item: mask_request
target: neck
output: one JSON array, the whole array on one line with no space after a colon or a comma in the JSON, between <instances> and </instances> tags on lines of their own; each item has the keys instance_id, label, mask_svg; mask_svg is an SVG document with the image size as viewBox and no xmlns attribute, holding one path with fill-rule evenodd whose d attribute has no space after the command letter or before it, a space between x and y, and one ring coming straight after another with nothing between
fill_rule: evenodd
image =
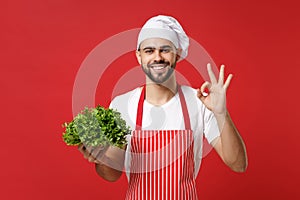
<instances>
[{"instance_id":1,"label":"neck","mask_svg":"<svg viewBox=\"0 0 300 200\"><path fill-rule=\"evenodd\" d=\"M160 84L154 83L147 78L146 83L147 81L146 88L146 100L150 103L156 106L160 106L168 102L177 92L177 85L175 76L171 76L166 82Z\"/></svg>"}]
</instances>

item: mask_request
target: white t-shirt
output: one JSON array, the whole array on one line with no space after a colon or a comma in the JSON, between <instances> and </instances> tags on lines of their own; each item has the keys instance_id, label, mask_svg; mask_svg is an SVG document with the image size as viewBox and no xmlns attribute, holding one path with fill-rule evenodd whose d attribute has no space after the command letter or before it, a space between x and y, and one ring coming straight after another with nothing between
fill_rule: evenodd
<instances>
[{"instance_id":1,"label":"white t-shirt","mask_svg":"<svg viewBox=\"0 0 300 200\"><path fill-rule=\"evenodd\" d=\"M209 144L220 135L216 120L212 112L206 108L204 104L198 99L196 90L188 86L181 86L187 105L192 131L193 129L194 141L194 151L195 177L197 176L200 166L202 157L203 137L203 133ZM178 92L175 96L162 106L154 106L145 100L143 106L142 129L145 130L184 130L185 128L182 110ZM138 103L141 93L141 88L136 88L136 89L114 98L110 105L110 108L117 109L117 111L121 113L122 118L126 121L127 125L133 130L135 129L137 112ZM127 153L125 160L125 170L129 173L130 163L130 153Z\"/></svg>"}]
</instances>

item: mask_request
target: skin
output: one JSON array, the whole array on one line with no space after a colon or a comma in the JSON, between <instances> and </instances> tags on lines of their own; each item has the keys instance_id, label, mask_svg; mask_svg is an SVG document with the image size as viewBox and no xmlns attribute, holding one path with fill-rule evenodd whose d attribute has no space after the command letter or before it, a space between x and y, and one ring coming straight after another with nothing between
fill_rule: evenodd
<instances>
[{"instance_id":1,"label":"skin","mask_svg":"<svg viewBox=\"0 0 300 200\"><path fill-rule=\"evenodd\" d=\"M226 165L230 167L233 171L238 172L245 172L248 162L245 145L232 120L226 107L226 91L228 87L233 76L232 74L229 75L224 84L224 70L225 66L221 65L218 81L211 68L210 63L207 66L208 73L210 78L210 82L205 82L198 90L197 96L203 103L207 108L213 112L216 118L220 132L221 132L220 137L216 138L212 143L216 151L222 159ZM204 91L207 87L209 94L206 96L203 95Z\"/></svg>"},{"instance_id":2,"label":"skin","mask_svg":"<svg viewBox=\"0 0 300 200\"><path fill-rule=\"evenodd\" d=\"M174 71L176 64L176 62L180 59L181 49L176 49L172 42L165 39L155 38L151 38L153 39L148 39L142 42L140 46L140 51L136 51L136 55L137 59L143 70L146 74L146 100L150 103L154 105L160 106L167 102L176 94L177 90L177 85ZM160 70L155 70L152 66L156 66L156 63L165 63L160 65L165 67ZM152 51L148 52L144 50L151 49L152 47ZM166 47L170 50L168 51L164 51ZM148 75L151 73L152 77Z\"/></svg>"},{"instance_id":3,"label":"skin","mask_svg":"<svg viewBox=\"0 0 300 200\"><path fill-rule=\"evenodd\" d=\"M99 147L91 147L87 148L82 144L78 146L78 150L82 153L85 159L86 159L90 162L95 164L95 169L98 175L104 179L108 181L113 182L119 179L122 174L122 170L124 165L125 153L126 146L120 149L121 148L111 146L109 147L97 146Z\"/></svg>"},{"instance_id":4,"label":"skin","mask_svg":"<svg viewBox=\"0 0 300 200\"><path fill-rule=\"evenodd\" d=\"M202 84L197 93L198 97L208 109L212 111L217 119L218 127L221 133L212 143L214 148L226 165L236 172L244 172L248 165L246 150L244 143L233 122L226 107L226 91L230 84L232 77L231 73L225 81L224 76L224 65L221 66L218 80L208 63L207 68L210 80ZM136 56L138 61L146 75L146 100L153 105L160 106L169 101L177 93L177 85L174 71L176 64L180 57L181 49L176 49L172 42L164 39L156 38L152 38L143 41L140 46L140 50L136 51ZM89 162L95 163L96 172L104 179L110 181L114 181L118 180L122 173L122 168L125 156L124 151L117 151L109 148L97 147L92 150L80 145L78 148L79 150ZM104 165L100 160L109 160L109 163L117 163L114 168ZM207 95L204 95L205 88L209 91ZM125 151L126 146L122 147Z\"/></svg>"}]
</instances>

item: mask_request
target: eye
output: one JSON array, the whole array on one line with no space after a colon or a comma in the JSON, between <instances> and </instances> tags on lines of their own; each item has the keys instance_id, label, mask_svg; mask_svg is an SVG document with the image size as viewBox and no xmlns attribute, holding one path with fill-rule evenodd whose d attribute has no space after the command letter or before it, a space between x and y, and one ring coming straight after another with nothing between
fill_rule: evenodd
<instances>
[{"instance_id":1,"label":"eye","mask_svg":"<svg viewBox=\"0 0 300 200\"><path fill-rule=\"evenodd\" d=\"M149 54L151 54L155 51L152 49L146 49L145 48L144 53Z\"/></svg>"},{"instance_id":2,"label":"eye","mask_svg":"<svg viewBox=\"0 0 300 200\"><path fill-rule=\"evenodd\" d=\"M164 53L168 53L172 50L169 48L163 48L159 50L161 51L159 52Z\"/></svg>"}]
</instances>

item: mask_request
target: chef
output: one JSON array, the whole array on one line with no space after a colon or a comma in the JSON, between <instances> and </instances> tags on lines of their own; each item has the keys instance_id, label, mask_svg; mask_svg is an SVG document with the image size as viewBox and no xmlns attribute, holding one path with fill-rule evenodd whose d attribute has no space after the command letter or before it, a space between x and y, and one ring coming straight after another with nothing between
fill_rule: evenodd
<instances>
[{"instance_id":1,"label":"chef","mask_svg":"<svg viewBox=\"0 0 300 200\"><path fill-rule=\"evenodd\" d=\"M146 76L145 84L114 98L110 107L118 110L126 121L133 131L128 138L128 142L122 151L113 147L106 149L104 154L101 148L92 150L80 145L79 149L87 160L95 163L97 173L106 180L115 181L120 177L124 165L129 184L126 196L127 200L144 199L197 199L195 180L199 171L203 154L203 138L209 142L228 167L237 172L245 172L247 165L247 157L244 143L233 122L226 107L226 91L232 78L231 74L225 79L224 74L224 64L220 68L219 77L216 77L211 68L210 64L206 64L210 80L203 83L201 87L196 89L177 83L175 73L176 64L188 55L189 39L182 27L176 19L170 16L159 15L151 18L144 24L138 36L136 56L139 63Z\"/></svg>"}]
</instances>

